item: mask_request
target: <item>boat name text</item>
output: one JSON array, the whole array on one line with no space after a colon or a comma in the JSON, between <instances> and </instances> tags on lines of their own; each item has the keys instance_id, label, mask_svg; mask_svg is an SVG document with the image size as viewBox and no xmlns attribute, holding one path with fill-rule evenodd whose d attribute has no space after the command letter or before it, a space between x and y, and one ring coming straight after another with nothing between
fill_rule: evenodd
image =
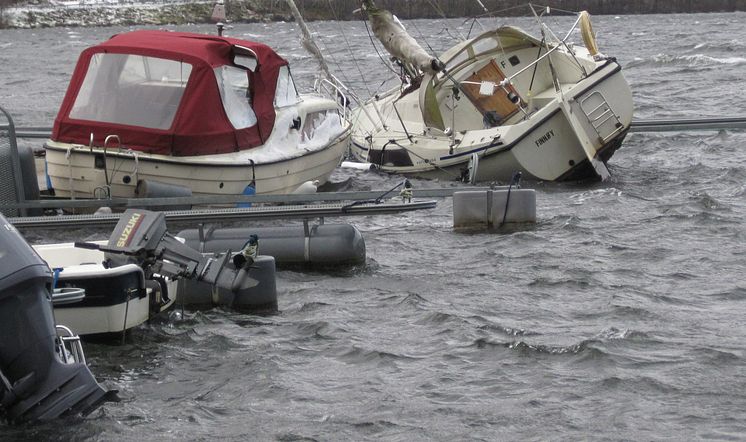
<instances>
[{"instance_id":1,"label":"boat name text","mask_svg":"<svg viewBox=\"0 0 746 442\"><path fill-rule=\"evenodd\" d=\"M549 131L535 141L536 146L539 147L549 141L554 135L554 134L553 130L549 130Z\"/></svg>"},{"instance_id":2,"label":"boat name text","mask_svg":"<svg viewBox=\"0 0 746 442\"><path fill-rule=\"evenodd\" d=\"M121 234L117 242L117 247L124 247L128 246L131 240L131 236L141 221L142 215L141 213L134 213L128 221Z\"/></svg>"}]
</instances>

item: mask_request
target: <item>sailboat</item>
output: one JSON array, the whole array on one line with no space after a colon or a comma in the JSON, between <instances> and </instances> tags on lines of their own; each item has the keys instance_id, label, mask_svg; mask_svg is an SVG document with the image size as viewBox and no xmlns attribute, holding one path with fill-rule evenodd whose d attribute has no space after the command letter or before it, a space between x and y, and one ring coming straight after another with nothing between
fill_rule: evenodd
<instances>
[{"instance_id":1,"label":"sailboat","mask_svg":"<svg viewBox=\"0 0 746 442\"><path fill-rule=\"evenodd\" d=\"M348 150L351 128L345 109L336 99L319 93L299 94L287 62L269 47L261 43L221 36L169 31L138 30L119 34L82 52L55 122L51 139L45 143L47 180L58 197L108 197L263 194L272 193L291 193L307 181L326 182Z\"/></svg>"},{"instance_id":2,"label":"sailboat","mask_svg":"<svg viewBox=\"0 0 746 442\"><path fill-rule=\"evenodd\" d=\"M376 8L372 1L365 0L364 5L375 34L403 70L405 80L402 85L370 99L353 111L352 155L359 161L368 162L382 171L429 178L481 181L507 181L519 170L526 179L556 181L610 177L606 163L620 146L629 129L633 112L632 93L616 59L601 54L598 50L588 13L584 11L578 14L570 30L560 39L541 19L542 14L534 12L541 31L540 39L513 26L498 27L459 43L437 56L426 52L388 11ZM568 40L579 27L585 44L576 46Z\"/></svg>"}]
</instances>

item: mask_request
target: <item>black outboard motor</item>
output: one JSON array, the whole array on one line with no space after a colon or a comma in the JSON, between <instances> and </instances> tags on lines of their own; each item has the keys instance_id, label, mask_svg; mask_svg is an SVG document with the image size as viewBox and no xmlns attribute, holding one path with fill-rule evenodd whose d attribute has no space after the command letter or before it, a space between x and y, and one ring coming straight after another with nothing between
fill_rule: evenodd
<instances>
[{"instance_id":1,"label":"black outboard motor","mask_svg":"<svg viewBox=\"0 0 746 442\"><path fill-rule=\"evenodd\" d=\"M52 419L63 415L86 414L94 410L102 401L115 398L116 392L107 392L97 383L85 363L64 363L68 356L58 353L58 340L53 316L52 301L52 273L47 265L26 242L18 231L0 214L0 417L12 423Z\"/></svg>"}]
</instances>

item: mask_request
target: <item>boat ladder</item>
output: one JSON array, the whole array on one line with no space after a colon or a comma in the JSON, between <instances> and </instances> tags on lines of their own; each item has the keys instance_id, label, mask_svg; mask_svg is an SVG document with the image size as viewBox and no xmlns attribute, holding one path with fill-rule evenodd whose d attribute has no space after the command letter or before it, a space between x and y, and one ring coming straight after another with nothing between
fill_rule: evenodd
<instances>
[{"instance_id":1,"label":"boat ladder","mask_svg":"<svg viewBox=\"0 0 746 442\"><path fill-rule=\"evenodd\" d=\"M606 143L610 139L621 131L624 127L617 114L613 111L603 95L598 91L594 91L580 101L580 105L581 109L588 119L602 143Z\"/></svg>"}]
</instances>

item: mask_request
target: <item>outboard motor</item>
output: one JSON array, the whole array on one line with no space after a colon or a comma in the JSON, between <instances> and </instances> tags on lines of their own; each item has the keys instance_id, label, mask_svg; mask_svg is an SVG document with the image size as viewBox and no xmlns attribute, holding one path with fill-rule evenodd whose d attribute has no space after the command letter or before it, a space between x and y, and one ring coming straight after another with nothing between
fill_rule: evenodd
<instances>
[{"instance_id":1,"label":"outboard motor","mask_svg":"<svg viewBox=\"0 0 746 442\"><path fill-rule=\"evenodd\" d=\"M205 255L186 245L179 239L168 233L164 213L138 209L128 209L121 216L106 245L100 245L96 243L76 242L75 246L103 251L105 255L105 266L114 267L129 263L135 263L143 269L146 279L162 277L191 280L207 284L212 289L205 295L213 305L224 304L239 308L244 304L251 304L259 281L250 276L250 271L255 268L253 257L246 257L246 249L234 254L230 251L217 254ZM229 292L230 297L217 297L219 289ZM274 260L271 268L274 270Z\"/></svg>"},{"instance_id":2,"label":"outboard motor","mask_svg":"<svg viewBox=\"0 0 746 442\"><path fill-rule=\"evenodd\" d=\"M88 414L104 401L115 398L117 392L106 392L96 381L84 362L67 362L68 355L62 338L58 338L53 317L52 298L52 273L47 265L27 243L15 228L0 214L0 417L12 423L52 419L63 415Z\"/></svg>"}]
</instances>

